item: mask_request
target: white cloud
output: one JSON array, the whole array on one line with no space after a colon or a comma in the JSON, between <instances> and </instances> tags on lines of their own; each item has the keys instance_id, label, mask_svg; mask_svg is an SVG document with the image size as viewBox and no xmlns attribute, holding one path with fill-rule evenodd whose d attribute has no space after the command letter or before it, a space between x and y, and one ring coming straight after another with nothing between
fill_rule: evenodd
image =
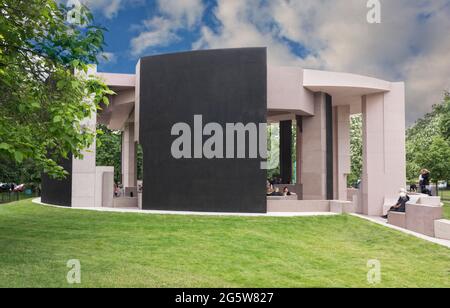
<instances>
[{"instance_id":1,"label":"white cloud","mask_svg":"<svg viewBox=\"0 0 450 308\"><path fill-rule=\"evenodd\" d=\"M178 31L182 29L186 30L190 30L199 25L204 11L204 6L201 0L158 0L158 14L150 19L143 21L140 26L133 26L141 31L138 35L131 39L131 51L133 55L140 55L145 51L151 48L168 46L170 44L180 39Z\"/></svg>"},{"instance_id":2,"label":"white cloud","mask_svg":"<svg viewBox=\"0 0 450 308\"><path fill-rule=\"evenodd\" d=\"M78 0L82 3L88 7L93 11L101 11L105 17L110 19L116 17L120 10L128 6L132 6L141 5L145 4L145 0ZM58 0L63 2L66 0Z\"/></svg>"},{"instance_id":3,"label":"white cloud","mask_svg":"<svg viewBox=\"0 0 450 308\"><path fill-rule=\"evenodd\" d=\"M406 0L382 1L382 24L368 24L366 18L368 10L365 0L273 0L269 1L255 0L217 0L217 6L213 13L222 26L216 32L207 25L203 25L200 39L193 44L193 48L219 48L253 46L269 46L269 61L274 64L297 65L304 67L343 71L365 74L394 81L405 80L407 87L407 118L410 123L431 109L431 105L438 102L443 90L450 88L450 58L447 53L450 48L450 2L446 0L422 0L412 1ZM286 39L307 47L311 52L305 59L301 58L290 49Z\"/></svg>"},{"instance_id":4,"label":"white cloud","mask_svg":"<svg viewBox=\"0 0 450 308\"><path fill-rule=\"evenodd\" d=\"M110 63L110 64L115 63L117 62L117 58L116 54L115 54L111 52L102 52L98 57L98 59L99 63L103 64Z\"/></svg>"}]
</instances>

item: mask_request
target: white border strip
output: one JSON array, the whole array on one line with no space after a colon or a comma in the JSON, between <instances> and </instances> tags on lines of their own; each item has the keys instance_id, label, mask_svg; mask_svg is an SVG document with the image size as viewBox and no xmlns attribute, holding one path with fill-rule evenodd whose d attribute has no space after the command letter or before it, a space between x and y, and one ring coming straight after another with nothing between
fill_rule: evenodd
<instances>
[{"instance_id":1,"label":"white border strip","mask_svg":"<svg viewBox=\"0 0 450 308\"><path fill-rule=\"evenodd\" d=\"M41 202L41 198L37 198L32 200L33 203L45 206L63 209L87 210L92 211L102 212L125 213L143 214L166 215L180 215L203 216L230 216L253 217L301 217L324 216L333 216L338 215L337 213L325 212L272 212L266 214L244 213L227 213L205 212L172 211L143 210L131 208L130 209L122 208L100 208L76 207L78 208L60 206L47 204Z\"/></svg>"}]
</instances>

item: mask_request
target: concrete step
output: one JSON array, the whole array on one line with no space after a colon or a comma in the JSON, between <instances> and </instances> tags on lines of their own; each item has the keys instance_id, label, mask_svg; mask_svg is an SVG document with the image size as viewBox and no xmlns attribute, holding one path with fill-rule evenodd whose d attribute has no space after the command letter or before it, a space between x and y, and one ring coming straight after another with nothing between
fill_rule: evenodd
<instances>
[{"instance_id":1,"label":"concrete step","mask_svg":"<svg viewBox=\"0 0 450 308\"><path fill-rule=\"evenodd\" d=\"M436 238L447 240L450 240L450 220L442 219L440 220L436 220L435 223L435 234Z\"/></svg>"}]
</instances>

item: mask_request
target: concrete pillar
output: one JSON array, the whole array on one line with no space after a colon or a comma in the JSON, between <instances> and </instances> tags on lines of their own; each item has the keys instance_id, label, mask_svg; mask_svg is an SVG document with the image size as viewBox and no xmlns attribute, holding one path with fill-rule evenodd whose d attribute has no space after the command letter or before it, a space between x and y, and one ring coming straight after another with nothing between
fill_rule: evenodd
<instances>
[{"instance_id":1,"label":"concrete pillar","mask_svg":"<svg viewBox=\"0 0 450 308\"><path fill-rule=\"evenodd\" d=\"M280 124L280 171L280 175L284 184L292 184L292 121L281 121Z\"/></svg>"},{"instance_id":2,"label":"concrete pillar","mask_svg":"<svg viewBox=\"0 0 450 308\"><path fill-rule=\"evenodd\" d=\"M334 148L334 199L343 201L347 200L347 175L351 173L350 137L350 105L345 106L338 106L333 108L333 123L334 127L333 131L334 143L333 142Z\"/></svg>"},{"instance_id":3,"label":"concrete pillar","mask_svg":"<svg viewBox=\"0 0 450 308\"><path fill-rule=\"evenodd\" d=\"M136 145L134 135L134 130L135 128L134 123L126 123L124 129L122 136L122 184L127 192L127 188L131 188L134 190L137 186L137 176L136 169L137 171L136 150Z\"/></svg>"},{"instance_id":4,"label":"concrete pillar","mask_svg":"<svg viewBox=\"0 0 450 308\"><path fill-rule=\"evenodd\" d=\"M84 158L80 159L73 158L72 167L72 192L71 207L95 207L96 185L96 144L95 140L90 147L82 152ZM96 113L93 113L90 118L85 119L82 124L90 130L95 131L96 129L96 121L97 117ZM88 74L96 74L96 68L91 68Z\"/></svg>"},{"instance_id":5,"label":"concrete pillar","mask_svg":"<svg viewBox=\"0 0 450 308\"><path fill-rule=\"evenodd\" d=\"M139 127L140 119L140 73L141 61L139 60L136 66L136 74L135 95L135 101L134 108L135 106L134 113L134 141L136 141L139 145L139 141L140 125Z\"/></svg>"},{"instance_id":6,"label":"concrete pillar","mask_svg":"<svg viewBox=\"0 0 450 308\"><path fill-rule=\"evenodd\" d=\"M297 185L301 185L302 181L302 159L303 139L303 129L302 124L303 120L301 116L297 116L296 119L296 124L297 122L296 129L296 155L297 159L296 170L296 177L297 175L296 181Z\"/></svg>"},{"instance_id":7,"label":"concrete pillar","mask_svg":"<svg viewBox=\"0 0 450 308\"><path fill-rule=\"evenodd\" d=\"M95 207L96 205L95 199L96 195L96 144L95 143L88 149L83 152L83 159L73 159L72 180L72 201L71 203L72 207ZM89 126L93 125L95 129L95 119L90 119L89 122L90 122Z\"/></svg>"},{"instance_id":8,"label":"concrete pillar","mask_svg":"<svg viewBox=\"0 0 450 308\"><path fill-rule=\"evenodd\" d=\"M363 164L362 197L363 213L369 215L380 216L383 212L383 206L385 199L394 199L397 197L399 188L405 187L406 183L405 127L405 108L404 83L393 83L391 92L368 95L362 98L363 122Z\"/></svg>"},{"instance_id":9,"label":"concrete pillar","mask_svg":"<svg viewBox=\"0 0 450 308\"><path fill-rule=\"evenodd\" d=\"M327 163L326 158L327 143L326 136L326 94L322 93L316 93L314 99L315 100L314 107L315 116L309 117L304 117L302 122L303 130L303 144L301 166L302 164L301 176L303 187L303 200L327 200L327 182L326 178L327 174L326 167Z\"/></svg>"}]
</instances>

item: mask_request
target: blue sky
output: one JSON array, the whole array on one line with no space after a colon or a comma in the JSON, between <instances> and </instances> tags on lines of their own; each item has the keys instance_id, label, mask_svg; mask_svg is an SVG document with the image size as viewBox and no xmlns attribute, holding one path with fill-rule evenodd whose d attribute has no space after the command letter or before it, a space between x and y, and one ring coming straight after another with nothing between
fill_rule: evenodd
<instances>
[{"instance_id":1,"label":"blue sky","mask_svg":"<svg viewBox=\"0 0 450 308\"><path fill-rule=\"evenodd\" d=\"M432 105L439 102L444 90L450 89L450 58L448 54L450 47L450 0L380 0L381 10L381 24L371 24L367 23L367 0L129 0L82 0L95 13L96 21L107 28L105 51L111 60L99 64L99 71L122 73L134 73L136 63L140 56L197 49L268 46L268 62L273 65L294 65L298 67L358 73L393 81L405 81L407 92L407 121L411 123L430 110Z\"/></svg>"}]
</instances>

